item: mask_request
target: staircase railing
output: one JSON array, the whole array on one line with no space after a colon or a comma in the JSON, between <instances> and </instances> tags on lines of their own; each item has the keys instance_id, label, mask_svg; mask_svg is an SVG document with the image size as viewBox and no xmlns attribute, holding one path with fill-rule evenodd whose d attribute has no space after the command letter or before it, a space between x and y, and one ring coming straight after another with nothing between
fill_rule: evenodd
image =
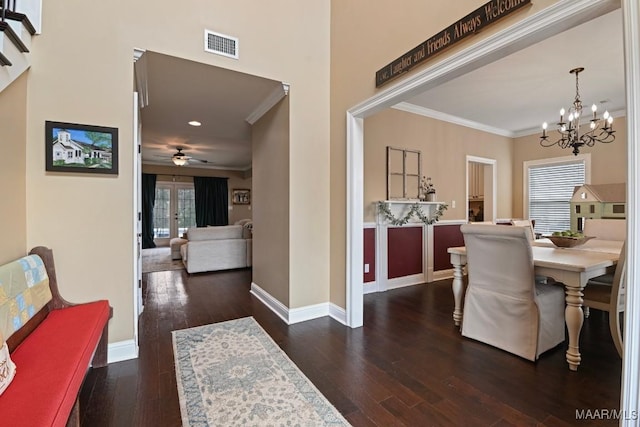
<instances>
[{"instance_id":1,"label":"staircase railing","mask_svg":"<svg viewBox=\"0 0 640 427\"><path fill-rule=\"evenodd\" d=\"M5 22L6 16L6 12L9 11L15 12L16 10L16 6L17 0L1 0L2 8L2 10L0 20L1 22Z\"/></svg>"}]
</instances>

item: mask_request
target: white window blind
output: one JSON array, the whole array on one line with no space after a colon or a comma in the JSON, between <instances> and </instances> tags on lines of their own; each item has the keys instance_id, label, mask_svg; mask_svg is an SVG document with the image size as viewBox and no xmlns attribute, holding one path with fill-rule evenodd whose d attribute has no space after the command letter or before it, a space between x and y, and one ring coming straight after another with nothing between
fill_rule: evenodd
<instances>
[{"instance_id":1,"label":"white window blind","mask_svg":"<svg viewBox=\"0 0 640 427\"><path fill-rule=\"evenodd\" d=\"M535 229L537 233L549 234L555 231L561 231L570 229L570 200L576 186L585 184L585 164L583 160L570 163L538 165L529 167L528 193L529 197L529 218L535 221Z\"/></svg>"}]
</instances>

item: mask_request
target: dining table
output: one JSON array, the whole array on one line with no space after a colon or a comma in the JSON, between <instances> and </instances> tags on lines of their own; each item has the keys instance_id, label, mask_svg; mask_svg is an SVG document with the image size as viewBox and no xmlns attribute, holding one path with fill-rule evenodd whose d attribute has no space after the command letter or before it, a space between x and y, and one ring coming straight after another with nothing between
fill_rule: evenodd
<instances>
[{"instance_id":1,"label":"dining table","mask_svg":"<svg viewBox=\"0 0 640 427\"><path fill-rule=\"evenodd\" d=\"M579 339L584 320L583 303L583 290L590 279L612 271L617 263L623 242L594 239L582 245L571 248L564 248L556 247L549 239L538 239L532 243L533 261L536 275L550 277L564 285L566 297L565 319L569 340L566 357L570 370L577 371L581 361L581 356L579 348ZM454 299L454 307L453 318L455 326L460 326L463 314L463 300L464 286L463 279L466 262L466 247L449 247L450 261L454 268L452 287Z\"/></svg>"}]
</instances>

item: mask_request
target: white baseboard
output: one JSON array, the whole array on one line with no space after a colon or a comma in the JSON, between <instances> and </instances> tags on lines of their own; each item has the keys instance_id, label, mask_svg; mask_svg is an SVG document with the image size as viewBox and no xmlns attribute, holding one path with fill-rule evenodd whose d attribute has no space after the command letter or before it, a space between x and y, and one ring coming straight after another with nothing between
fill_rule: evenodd
<instances>
[{"instance_id":1,"label":"white baseboard","mask_svg":"<svg viewBox=\"0 0 640 427\"><path fill-rule=\"evenodd\" d=\"M289 324L293 324L302 322L322 317L329 316L329 303L322 303L293 309L289 309Z\"/></svg>"},{"instance_id":2,"label":"white baseboard","mask_svg":"<svg viewBox=\"0 0 640 427\"><path fill-rule=\"evenodd\" d=\"M363 284L363 294L367 294L379 292L377 281L372 281L374 282L367 282Z\"/></svg>"},{"instance_id":3,"label":"white baseboard","mask_svg":"<svg viewBox=\"0 0 640 427\"><path fill-rule=\"evenodd\" d=\"M435 281L453 278L453 275L454 269L445 269L447 270L443 270L435 271L433 273L433 281Z\"/></svg>"},{"instance_id":4,"label":"white baseboard","mask_svg":"<svg viewBox=\"0 0 640 427\"><path fill-rule=\"evenodd\" d=\"M347 325L346 314L346 310L332 303L329 303L329 313L330 317L346 326Z\"/></svg>"},{"instance_id":5,"label":"white baseboard","mask_svg":"<svg viewBox=\"0 0 640 427\"><path fill-rule=\"evenodd\" d=\"M138 358L138 349L133 339L130 340L122 341L108 344L108 363L113 363Z\"/></svg>"},{"instance_id":6,"label":"white baseboard","mask_svg":"<svg viewBox=\"0 0 640 427\"><path fill-rule=\"evenodd\" d=\"M256 283L252 282L251 287L250 293L254 295L257 298L266 306L282 319L285 323L289 324L289 317L288 308L283 304L264 290L257 285Z\"/></svg>"},{"instance_id":7,"label":"white baseboard","mask_svg":"<svg viewBox=\"0 0 640 427\"><path fill-rule=\"evenodd\" d=\"M403 287L416 285L419 284L426 283L426 275L422 273L410 275L387 280L386 290L395 289Z\"/></svg>"},{"instance_id":8,"label":"white baseboard","mask_svg":"<svg viewBox=\"0 0 640 427\"><path fill-rule=\"evenodd\" d=\"M331 303L322 303L298 308L290 309L283 304L255 283L252 282L250 292L285 322L289 325L327 316L329 316L338 321L346 325L346 312L343 308Z\"/></svg>"}]
</instances>

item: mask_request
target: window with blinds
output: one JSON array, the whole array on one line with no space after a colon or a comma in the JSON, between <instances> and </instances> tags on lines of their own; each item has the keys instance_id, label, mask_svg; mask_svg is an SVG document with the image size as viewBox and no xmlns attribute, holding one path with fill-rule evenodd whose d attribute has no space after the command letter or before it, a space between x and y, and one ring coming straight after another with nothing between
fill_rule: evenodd
<instances>
[{"instance_id":1,"label":"window with blinds","mask_svg":"<svg viewBox=\"0 0 640 427\"><path fill-rule=\"evenodd\" d=\"M537 233L549 234L555 231L561 231L570 229L570 200L576 186L585 184L585 163L582 159L575 162L557 164L549 163L541 165L530 166L528 170L528 193L529 219L535 220L535 229Z\"/></svg>"}]
</instances>

